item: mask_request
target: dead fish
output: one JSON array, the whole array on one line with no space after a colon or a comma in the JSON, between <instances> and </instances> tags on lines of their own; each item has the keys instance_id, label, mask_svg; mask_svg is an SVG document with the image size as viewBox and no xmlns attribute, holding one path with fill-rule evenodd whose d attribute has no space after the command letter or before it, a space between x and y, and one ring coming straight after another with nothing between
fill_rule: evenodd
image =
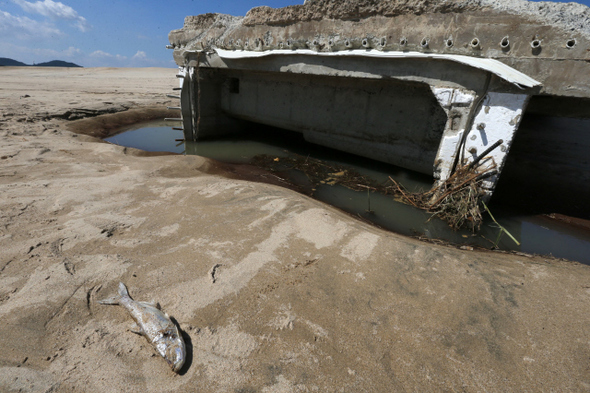
<instances>
[{"instance_id":1,"label":"dead fish","mask_svg":"<svg viewBox=\"0 0 590 393\"><path fill-rule=\"evenodd\" d=\"M168 363L171 367L173 371L178 373L185 361L186 353L185 344L176 325L171 320L167 314L161 311L159 305L154 303L134 301L130 296L126 287L123 283L119 283L118 296L99 301L100 304L109 305L120 305L126 308L134 319L136 323L131 329L132 332L139 334L144 335L157 351Z\"/></svg>"}]
</instances>

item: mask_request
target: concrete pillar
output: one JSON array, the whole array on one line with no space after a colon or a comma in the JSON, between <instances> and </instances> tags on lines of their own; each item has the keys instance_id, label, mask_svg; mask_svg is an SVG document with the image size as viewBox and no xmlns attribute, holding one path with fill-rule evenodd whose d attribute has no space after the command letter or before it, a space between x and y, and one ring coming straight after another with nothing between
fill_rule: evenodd
<instances>
[{"instance_id":1,"label":"concrete pillar","mask_svg":"<svg viewBox=\"0 0 590 393\"><path fill-rule=\"evenodd\" d=\"M182 84L181 99L184 133L186 140L193 141L240 132L243 128L243 122L227 115L223 110L221 105L222 93L226 84L231 82L231 78L228 78L227 73L216 69L196 66L186 66L184 72L184 83Z\"/></svg>"},{"instance_id":2,"label":"concrete pillar","mask_svg":"<svg viewBox=\"0 0 590 393\"><path fill-rule=\"evenodd\" d=\"M496 174L484 180L482 185L488 195L491 196L496 186L517 130L520 124L523 114L530 99L530 95L526 94L503 93L497 92L488 92L484 97L474 116L471 128L465 139L465 146L462 152L462 164L467 165L471 163L479 156L495 145L498 146L486 154L482 161L481 168L495 167Z\"/></svg>"},{"instance_id":3,"label":"concrete pillar","mask_svg":"<svg viewBox=\"0 0 590 393\"><path fill-rule=\"evenodd\" d=\"M441 106L445 111L448 117L433 166L433 176L435 179L435 186L443 182L450 177L454 170L457 162L464 135L473 115L476 98L476 93L470 90L453 88L446 88L431 86L431 90Z\"/></svg>"},{"instance_id":4,"label":"concrete pillar","mask_svg":"<svg viewBox=\"0 0 590 393\"><path fill-rule=\"evenodd\" d=\"M450 177L456 168L457 164L468 165L484 153L479 170L483 172L493 169L496 173L484 180L482 184L488 198L492 195L504 165L511 145L530 97L528 94L486 92L482 100L477 100L475 92L457 89L432 87L431 88L440 105L446 111L448 118L434 164L435 188Z\"/></svg>"}]
</instances>

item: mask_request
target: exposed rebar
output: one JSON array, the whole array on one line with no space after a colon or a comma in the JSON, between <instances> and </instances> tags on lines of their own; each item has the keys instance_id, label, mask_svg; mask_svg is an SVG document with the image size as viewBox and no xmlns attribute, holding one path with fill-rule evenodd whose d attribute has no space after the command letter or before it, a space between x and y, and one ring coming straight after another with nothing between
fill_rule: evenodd
<instances>
[{"instance_id":1,"label":"exposed rebar","mask_svg":"<svg viewBox=\"0 0 590 393\"><path fill-rule=\"evenodd\" d=\"M489 147L482 153L478 156L469 164L468 168L469 170L475 168L481 159L482 159L492 151L501 145L504 142L501 138Z\"/></svg>"}]
</instances>

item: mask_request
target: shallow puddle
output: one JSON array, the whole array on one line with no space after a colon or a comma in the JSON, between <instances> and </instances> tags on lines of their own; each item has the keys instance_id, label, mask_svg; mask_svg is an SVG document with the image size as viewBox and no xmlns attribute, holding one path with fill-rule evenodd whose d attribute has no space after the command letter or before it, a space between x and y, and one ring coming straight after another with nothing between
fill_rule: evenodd
<instances>
[{"instance_id":1,"label":"shallow puddle","mask_svg":"<svg viewBox=\"0 0 590 393\"><path fill-rule=\"evenodd\" d=\"M451 230L446 223L417 208L394 200L393 195L385 195L369 191L354 191L340 185L330 185L330 177L322 184L313 184L302 171L274 165L271 169L279 176L294 184L303 192L381 227L401 234L454 243L474 247L492 248L495 243L501 249L534 254L549 255L590 264L590 230L560 222L544 216L523 214L492 202L490 208L498 222L503 226L520 242L520 246L504 234L498 242L499 229L485 212L485 219L480 231L475 235L468 230L455 232ZM296 156L319 160L335 167L353 170L382 184L391 177L410 191L428 190L432 184L431 177L375 161L306 143L300 135L268 127L264 127L239 136L199 142L182 142L183 134L162 121L156 121L135 126L105 140L120 145L150 151L165 151L183 154L193 154L232 164L251 164L261 155L272 156L277 164Z\"/></svg>"}]
</instances>

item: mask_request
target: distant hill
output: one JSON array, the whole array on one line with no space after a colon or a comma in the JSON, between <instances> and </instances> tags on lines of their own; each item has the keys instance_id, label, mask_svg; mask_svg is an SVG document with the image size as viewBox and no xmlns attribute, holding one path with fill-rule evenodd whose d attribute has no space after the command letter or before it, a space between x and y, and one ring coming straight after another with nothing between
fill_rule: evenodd
<instances>
[{"instance_id":1,"label":"distant hill","mask_svg":"<svg viewBox=\"0 0 590 393\"><path fill-rule=\"evenodd\" d=\"M54 60L52 61L35 64L33 66L44 67L83 67L76 64L59 60ZM9 58L8 58L0 58L0 66L30 66L26 64Z\"/></svg>"},{"instance_id":2,"label":"distant hill","mask_svg":"<svg viewBox=\"0 0 590 393\"><path fill-rule=\"evenodd\" d=\"M0 58L0 66L26 66L26 64L12 59L6 58Z\"/></svg>"},{"instance_id":3,"label":"distant hill","mask_svg":"<svg viewBox=\"0 0 590 393\"><path fill-rule=\"evenodd\" d=\"M52 61L35 64L35 66L42 67L40 66L49 67L83 67L74 63L58 60L54 60Z\"/></svg>"}]
</instances>

